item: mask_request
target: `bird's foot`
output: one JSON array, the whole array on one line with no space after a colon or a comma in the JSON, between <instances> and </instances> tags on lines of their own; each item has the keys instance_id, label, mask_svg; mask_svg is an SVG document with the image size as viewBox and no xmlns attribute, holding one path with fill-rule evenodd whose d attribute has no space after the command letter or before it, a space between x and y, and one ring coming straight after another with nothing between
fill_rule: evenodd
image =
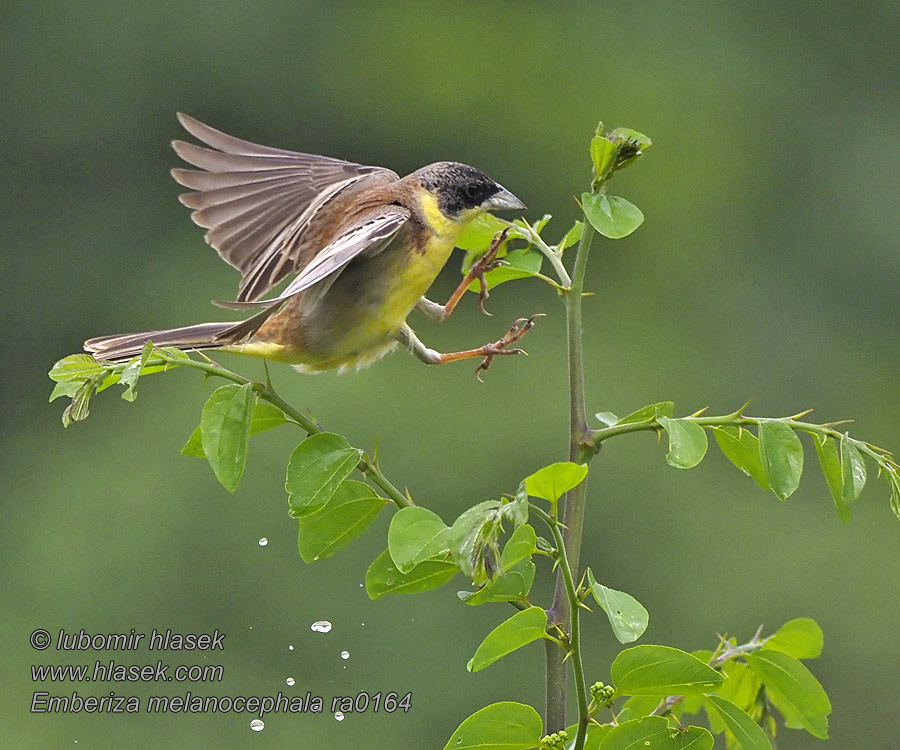
<instances>
[{"instance_id":1,"label":"bird's foot","mask_svg":"<svg viewBox=\"0 0 900 750\"><path fill-rule=\"evenodd\" d=\"M508 348L517 342L534 326L536 318L543 317L544 313L539 313L526 318L518 318L503 337L496 341L481 347L480 352L483 356L483 360L476 369L475 373L477 380L482 381L481 373L489 369L495 356L528 354L522 348Z\"/></svg>"},{"instance_id":2,"label":"bird's foot","mask_svg":"<svg viewBox=\"0 0 900 750\"><path fill-rule=\"evenodd\" d=\"M484 314L491 315L486 309L484 305L489 296L488 285L484 277L489 272L504 265L504 261L496 257L500 250L507 241L510 228L508 227L495 236L489 248L473 265L466 276L471 280L477 280L479 284L479 307Z\"/></svg>"}]
</instances>

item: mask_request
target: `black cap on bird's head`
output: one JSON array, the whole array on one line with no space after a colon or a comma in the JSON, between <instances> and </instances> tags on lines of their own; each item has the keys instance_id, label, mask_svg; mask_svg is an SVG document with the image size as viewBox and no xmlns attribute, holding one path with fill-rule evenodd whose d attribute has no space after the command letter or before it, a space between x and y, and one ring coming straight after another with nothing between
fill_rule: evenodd
<instances>
[{"instance_id":1,"label":"black cap on bird's head","mask_svg":"<svg viewBox=\"0 0 900 750\"><path fill-rule=\"evenodd\" d=\"M495 210L525 209L525 204L509 191L476 168L457 162L438 162L419 169L414 173L424 187L435 195L440 209L445 216L455 218L472 209Z\"/></svg>"}]
</instances>

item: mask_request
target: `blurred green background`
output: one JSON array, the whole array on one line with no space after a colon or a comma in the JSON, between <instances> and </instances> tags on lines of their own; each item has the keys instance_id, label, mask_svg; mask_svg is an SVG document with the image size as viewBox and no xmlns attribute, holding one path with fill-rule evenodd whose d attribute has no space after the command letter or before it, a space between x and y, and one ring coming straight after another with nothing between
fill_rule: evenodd
<instances>
[{"instance_id":1,"label":"blurred green background","mask_svg":"<svg viewBox=\"0 0 900 750\"><path fill-rule=\"evenodd\" d=\"M464 666L485 633L508 614L502 607L465 608L454 595L463 579L430 594L369 602L361 586L367 564L383 549L388 512L351 549L312 567L301 563L283 489L283 468L298 436L284 428L255 438L245 479L233 498L218 486L205 462L178 454L212 386L186 371L146 379L133 406L111 391L96 399L90 420L63 432L60 402L47 405L48 367L91 335L188 323L221 316L207 301L233 294L238 278L204 243L168 177L179 109L251 141L408 170L442 158L475 164L526 200L531 218L554 213L547 235L555 241L578 214L573 199L589 180L587 142L598 119L647 132L655 145L639 165L616 177L616 190L643 208L647 223L629 239L595 245L585 300L588 398L591 410L626 413L649 402L672 398L681 414L706 406L723 413L754 397L751 413L782 416L813 406L820 421L852 417L857 435L897 451L900 296L898 233L900 7L894 2L690 3L316 3L295 1L245 3L6 3L0 35L3 321L2 542L2 747L49 748L441 747L461 719L491 700L541 703L542 651L535 645L474 676ZM833 748L896 748L900 741L895 701L900 660L900 525L889 513L886 483L872 481L845 529L835 515L810 444L802 487L785 505L761 491L717 454L689 473L668 468L652 436L638 435L614 440L593 465L585 558L605 583L637 595L652 614L646 642L710 648L722 631L743 637L798 616L816 617L826 632L826 651L813 668L833 699ZM428 345L445 350L493 341L519 314L550 313L527 338L528 358L499 360L479 385L468 364L432 369L399 352L360 374L309 377L276 365L272 374L283 395L362 447L378 446L385 472L448 521L474 502L499 496L537 467L564 457L567 425L562 308L538 281L498 288L484 318L471 299L444 325L412 321ZM214 685L35 685L27 665L116 659L142 664L155 654L33 652L27 637L37 627L94 633L163 630L227 633L224 654L165 657L168 662L223 664L226 679ZM262 733L250 732L248 715L29 715L33 690L67 693L273 695L294 676L296 694L413 693L407 715L269 715ZM616 647L601 617L593 617L585 635L589 679L605 679ZM445 298L459 277L455 259L437 282L434 298ZM781 749L820 746L803 732L782 731ZM261 376L259 363L222 359L248 375ZM319 618L334 622L327 636L309 631Z\"/></svg>"}]
</instances>

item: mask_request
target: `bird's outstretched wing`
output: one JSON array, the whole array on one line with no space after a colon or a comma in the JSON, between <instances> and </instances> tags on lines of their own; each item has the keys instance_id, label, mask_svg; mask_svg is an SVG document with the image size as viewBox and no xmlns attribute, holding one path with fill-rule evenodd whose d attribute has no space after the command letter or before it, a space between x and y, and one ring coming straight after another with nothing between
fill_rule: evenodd
<instances>
[{"instance_id":1,"label":"bird's outstretched wing","mask_svg":"<svg viewBox=\"0 0 900 750\"><path fill-rule=\"evenodd\" d=\"M392 171L379 167L365 166L337 159L262 146L228 135L179 112L178 119L187 131L211 148L180 141L172 142L176 154L200 170L172 169L172 175L177 182L194 191L180 196L181 202L194 210L191 215L194 222L207 229L206 240L224 260L241 272L242 278L237 299L241 301L255 300L288 275L302 270L313 254L303 251L303 233L315 215L329 200L348 187L369 180L382 182L400 179Z\"/></svg>"},{"instance_id":2,"label":"bird's outstretched wing","mask_svg":"<svg viewBox=\"0 0 900 750\"><path fill-rule=\"evenodd\" d=\"M398 205L386 205L361 216L357 224L348 229L326 246L309 262L277 297L250 301L215 301L217 305L231 309L242 309L266 306L273 307L278 306L287 299L316 285L318 294L324 293L340 272L354 259L374 255L384 250L394 239L398 232L410 218L410 211Z\"/></svg>"}]
</instances>

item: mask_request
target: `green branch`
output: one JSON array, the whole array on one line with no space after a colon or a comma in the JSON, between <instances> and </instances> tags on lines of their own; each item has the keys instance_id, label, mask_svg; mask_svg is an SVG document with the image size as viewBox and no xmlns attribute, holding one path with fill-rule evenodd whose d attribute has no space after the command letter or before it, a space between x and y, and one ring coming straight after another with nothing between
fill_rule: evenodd
<instances>
[{"instance_id":1,"label":"green branch","mask_svg":"<svg viewBox=\"0 0 900 750\"><path fill-rule=\"evenodd\" d=\"M590 224L585 224L576 255L571 286L568 292L563 293L566 307L570 405L569 459L576 464L587 463L596 451L584 443L590 437L585 406L582 330L582 299L587 263L594 232ZM554 624L570 621L574 639L577 629L578 609L570 594L565 571L579 570L587 485L586 480L568 492L563 502L564 534L555 529L560 536L559 544L563 544L565 564L557 578L553 602L548 615ZM548 728L564 727L566 719L566 681L565 666L556 650L547 644L545 656L546 662L546 723ZM576 687L582 699L585 689L583 676L576 675ZM586 716L586 704L580 716ZM576 750L581 748L583 744L575 743ZM581 719L579 733L584 733ZM581 667L579 659L576 670Z\"/></svg>"},{"instance_id":2,"label":"green branch","mask_svg":"<svg viewBox=\"0 0 900 750\"><path fill-rule=\"evenodd\" d=\"M888 452L863 440L852 438L833 427L838 423L828 423L820 424L800 421L794 417L771 418L746 416L739 412L721 416L691 416L679 418L679 421L690 422L702 427L709 428L729 426L737 427L758 426L764 423L781 423L797 431L829 437L839 440L847 440L862 452L869 456L876 464L888 471L898 468ZM591 431L587 443L594 451L599 450L603 442L615 436L644 431L661 431L663 427L655 416L649 419L630 423L612 425L608 427Z\"/></svg>"},{"instance_id":3,"label":"green branch","mask_svg":"<svg viewBox=\"0 0 900 750\"><path fill-rule=\"evenodd\" d=\"M309 435L326 432L315 420L295 408L278 394L270 382L253 381L229 370L208 358L204 361L193 359L185 353L178 350L152 348L150 356L141 361L141 357L135 358L140 363L140 372L153 372L175 366L186 367L198 370L212 377L219 377L239 385L250 385L259 397L275 406ZM412 501L389 480L366 453L362 453L358 469L377 486L399 507L407 507L413 505ZM88 384L95 383L94 387L117 383L124 372L135 360L115 364L97 363L98 372L87 379L76 378ZM58 381L65 382L65 377L56 377Z\"/></svg>"},{"instance_id":4,"label":"green branch","mask_svg":"<svg viewBox=\"0 0 900 750\"><path fill-rule=\"evenodd\" d=\"M573 750L582 750L585 741L587 726L590 720L590 715L588 709L587 692L580 646L580 604L563 533L560 529L561 523L535 505L530 504L530 512L541 518L550 529L557 547L555 559L559 564L570 614L569 622L570 632L568 637L569 645L566 657L572 660L578 707L578 728ZM548 730L553 728L553 725L548 725Z\"/></svg>"}]
</instances>

